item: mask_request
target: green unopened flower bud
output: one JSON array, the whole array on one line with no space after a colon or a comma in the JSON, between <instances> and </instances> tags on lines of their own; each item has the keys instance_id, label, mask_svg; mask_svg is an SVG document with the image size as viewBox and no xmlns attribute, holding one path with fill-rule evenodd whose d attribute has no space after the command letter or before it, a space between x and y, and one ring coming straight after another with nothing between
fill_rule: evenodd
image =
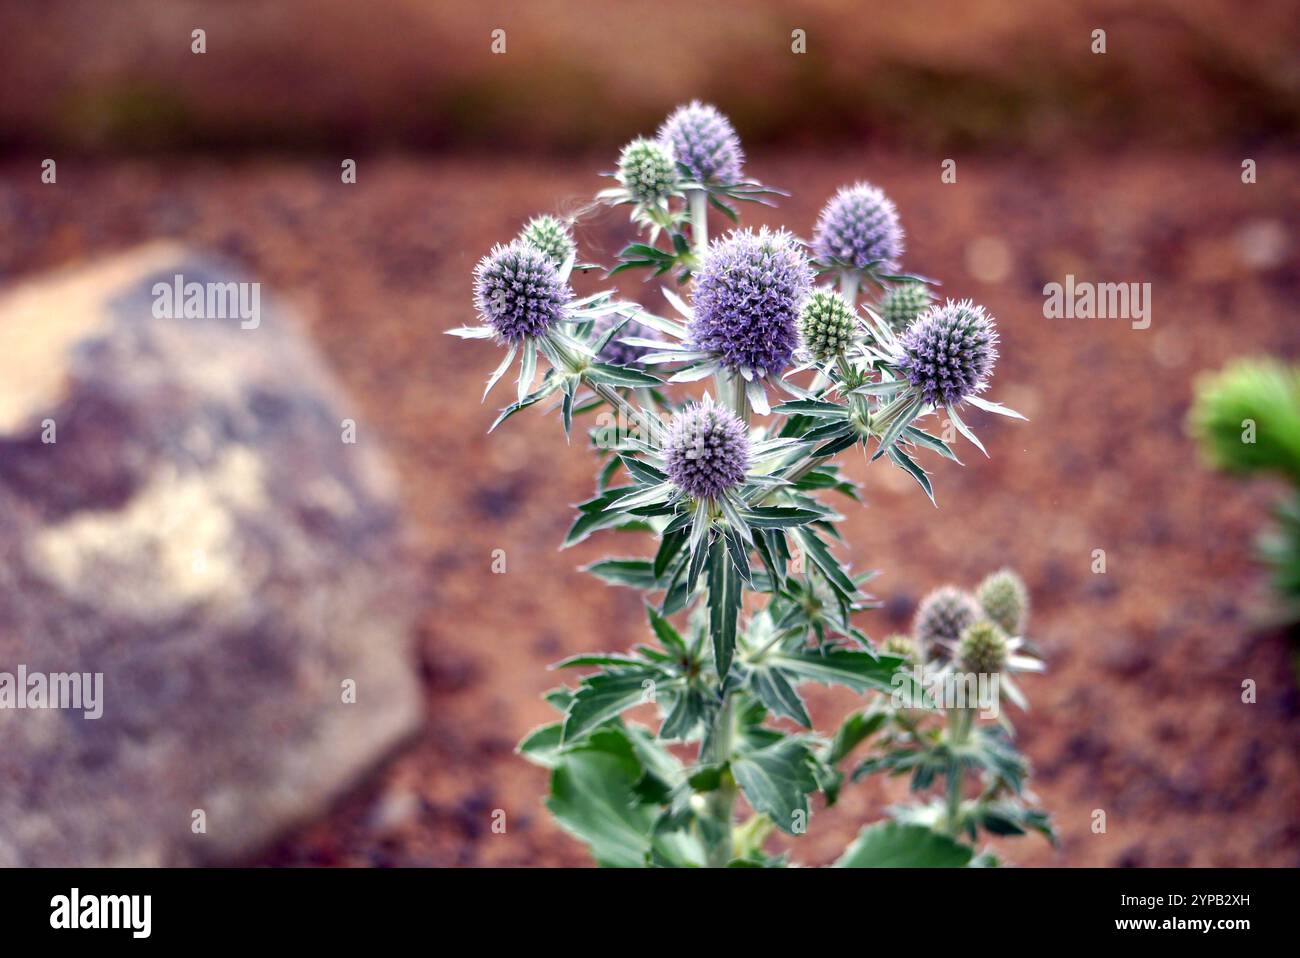
<instances>
[{"instance_id":1,"label":"green unopened flower bud","mask_svg":"<svg viewBox=\"0 0 1300 958\"><path fill-rule=\"evenodd\" d=\"M801 310L799 318L799 328L804 345L818 362L825 362L843 353L850 343L856 324L853 309L838 292L818 290L807 299Z\"/></svg>"},{"instance_id":2,"label":"green unopened flower bud","mask_svg":"<svg viewBox=\"0 0 1300 958\"><path fill-rule=\"evenodd\" d=\"M982 620L969 626L963 631L958 648L958 660L961 668L968 672L983 674L999 673L1006 664L1008 652L1006 637L1002 629L994 621Z\"/></svg>"},{"instance_id":3,"label":"green unopened flower bud","mask_svg":"<svg viewBox=\"0 0 1300 958\"><path fill-rule=\"evenodd\" d=\"M887 291L880 302L880 315L895 333L901 333L922 312L934 303L934 298L928 285L918 282L905 282Z\"/></svg>"},{"instance_id":4,"label":"green unopened flower bud","mask_svg":"<svg viewBox=\"0 0 1300 958\"><path fill-rule=\"evenodd\" d=\"M1024 631L1028 608L1028 593L1023 581L1012 569L1003 569L988 576L976 590L976 597L988 618L1001 627L1008 636L1021 636Z\"/></svg>"},{"instance_id":5,"label":"green unopened flower bud","mask_svg":"<svg viewBox=\"0 0 1300 958\"><path fill-rule=\"evenodd\" d=\"M917 658L917 651L915 643L909 636L901 634L894 634L887 637L882 644L881 651L888 655L898 656L908 662L915 662Z\"/></svg>"},{"instance_id":6,"label":"green unopened flower bud","mask_svg":"<svg viewBox=\"0 0 1300 958\"><path fill-rule=\"evenodd\" d=\"M569 227L559 219L550 215L542 214L531 219L520 233L519 238L540 250L557 268L562 266L576 250L576 245Z\"/></svg>"},{"instance_id":7,"label":"green unopened flower bud","mask_svg":"<svg viewBox=\"0 0 1300 958\"><path fill-rule=\"evenodd\" d=\"M679 179L677 167L669 148L660 142L643 138L639 138L626 145L621 153L617 178L634 200L642 204L653 204L673 194L676 190Z\"/></svg>"}]
</instances>

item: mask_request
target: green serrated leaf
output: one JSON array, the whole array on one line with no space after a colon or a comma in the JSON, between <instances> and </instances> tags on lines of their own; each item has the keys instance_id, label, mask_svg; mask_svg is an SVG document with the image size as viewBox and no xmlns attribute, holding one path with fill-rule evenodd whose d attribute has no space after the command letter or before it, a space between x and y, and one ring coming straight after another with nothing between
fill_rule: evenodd
<instances>
[{"instance_id":1,"label":"green serrated leaf","mask_svg":"<svg viewBox=\"0 0 1300 958\"><path fill-rule=\"evenodd\" d=\"M571 743L628 709L651 700L648 691L654 690L654 682L663 674L654 669L641 669L636 671L613 673L599 673L585 678L575 694L563 724L562 739L563 743Z\"/></svg>"},{"instance_id":2,"label":"green serrated leaf","mask_svg":"<svg viewBox=\"0 0 1300 958\"><path fill-rule=\"evenodd\" d=\"M562 742L562 723L557 722L540 727L532 731L517 747L517 752L523 757L534 764L547 768L553 768L558 764Z\"/></svg>"},{"instance_id":3,"label":"green serrated leaf","mask_svg":"<svg viewBox=\"0 0 1300 958\"><path fill-rule=\"evenodd\" d=\"M777 827L791 835L806 829L809 815L808 794L818 788L813 771L813 758L806 744L795 738L783 737L766 747L738 755L732 760L731 770L746 799L756 812L766 815Z\"/></svg>"},{"instance_id":4,"label":"green serrated leaf","mask_svg":"<svg viewBox=\"0 0 1300 958\"><path fill-rule=\"evenodd\" d=\"M652 561L643 559L605 559L587 566L583 570L600 578L609 583L644 590L652 590L658 588L658 580L654 574Z\"/></svg>"},{"instance_id":5,"label":"green serrated leaf","mask_svg":"<svg viewBox=\"0 0 1300 958\"><path fill-rule=\"evenodd\" d=\"M805 728L811 728L812 722L801 698L782 672L778 669L767 667L755 667L750 673L750 684L755 694L772 712L792 719Z\"/></svg>"},{"instance_id":6,"label":"green serrated leaf","mask_svg":"<svg viewBox=\"0 0 1300 958\"><path fill-rule=\"evenodd\" d=\"M824 684L841 684L858 691L893 691L892 679L903 659L893 656L874 656L868 652L838 648L823 652L812 650L770 653L765 660L803 679Z\"/></svg>"},{"instance_id":7,"label":"green serrated leaf","mask_svg":"<svg viewBox=\"0 0 1300 958\"><path fill-rule=\"evenodd\" d=\"M709 571L708 599L710 616L710 633L713 644L715 665L719 679L724 679L729 671L735 648L737 624L741 601L740 577L733 564L724 541L725 537L719 537L710 548L708 559Z\"/></svg>"},{"instance_id":8,"label":"green serrated leaf","mask_svg":"<svg viewBox=\"0 0 1300 958\"><path fill-rule=\"evenodd\" d=\"M886 821L863 828L856 840L836 863L835 867L858 868L881 867L924 868L943 867L966 867L973 857L972 849L923 826Z\"/></svg>"}]
</instances>

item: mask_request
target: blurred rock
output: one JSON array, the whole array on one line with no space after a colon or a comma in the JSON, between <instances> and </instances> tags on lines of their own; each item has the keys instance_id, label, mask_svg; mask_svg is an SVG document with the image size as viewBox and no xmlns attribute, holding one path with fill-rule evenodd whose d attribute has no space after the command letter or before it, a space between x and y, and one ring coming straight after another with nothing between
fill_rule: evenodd
<instances>
[{"instance_id":1,"label":"blurred rock","mask_svg":"<svg viewBox=\"0 0 1300 958\"><path fill-rule=\"evenodd\" d=\"M102 718L86 718L82 710L0 708L0 866L197 864L238 860L325 805L420 724L420 697L407 649L411 603L393 482L363 424L353 445L343 441L345 419L359 419L291 318L262 295L257 324L234 318L155 318L154 283L225 283L245 278L173 246L154 246L28 284L0 298L0 684L5 673L103 673ZM348 683L355 683L355 704L344 701Z\"/></svg>"}]
</instances>

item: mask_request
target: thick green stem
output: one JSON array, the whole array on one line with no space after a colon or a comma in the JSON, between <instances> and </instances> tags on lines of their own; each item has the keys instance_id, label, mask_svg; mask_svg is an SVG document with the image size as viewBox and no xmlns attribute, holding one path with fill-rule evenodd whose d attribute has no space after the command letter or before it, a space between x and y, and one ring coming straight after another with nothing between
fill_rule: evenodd
<instances>
[{"instance_id":1,"label":"thick green stem","mask_svg":"<svg viewBox=\"0 0 1300 958\"><path fill-rule=\"evenodd\" d=\"M950 765L947 781L946 811L945 824L947 832L954 837L959 836L963 777L955 761ZM961 746L968 740L973 718L973 710L968 708L955 708L948 711L949 735L950 747L957 748Z\"/></svg>"},{"instance_id":2,"label":"thick green stem","mask_svg":"<svg viewBox=\"0 0 1300 958\"><path fill-rule=\"evenodd\" d=\"M706 814L713 824L714 836L707 849L707 863L709 867L725 867L733 858L733 811L736 792L736 786L729 769L724 771L718 788L708 793L706 800ZM709 754L703 757L711 764L725 765L730 760L733 742L733 717L732 700L729 694L725 694L716 714L711 732Z\"/></svg>"}]
</instances>

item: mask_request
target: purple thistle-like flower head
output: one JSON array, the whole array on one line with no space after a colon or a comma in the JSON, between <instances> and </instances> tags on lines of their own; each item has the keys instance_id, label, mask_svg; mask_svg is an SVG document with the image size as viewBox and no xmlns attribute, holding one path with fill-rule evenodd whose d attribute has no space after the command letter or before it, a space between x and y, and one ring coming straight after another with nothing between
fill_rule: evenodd
<instances>
[{"instance_id":1,"label":"purple thistle-like flower head","mask_svg":"<svg viewBox=\"0 0 1300 958\"><path fill-rule=\"evenodd\" d=\"M895 206L881 190L865 181L850 186L842 187L823 209L816 225L812 247L816 255L823 260L835 259L862 268L875 261L888 271L896 269L903 250L903 233Z\"/></svg>"},{"instance_id":2,"label":"purple thistle-like flower head","mask_svg":"<svg viewBox=\"0 0 1300 958\"><path fill-rule=\"evenodd\" d=\"M600 362L615 365L630 366L636 364L643 356L652 351L650 348L621 342L623 338L663 339L657 331L634 320L627 320L601 350L597 358ZM617 317L611 315L598 319L594 326L594 333L598 337L617 321Z\"/></svg>"},{"instance_id":3,"label":"purple thistle-like flower head","mask_svg":"<svg viewBox=\"0 0 1300 958\"><path fill-rule=\"evenodd\" d=\"M965 629L981 618L981 610L974 598L959 588L952 586L943 586L927 594L918 606L913 623L913 634L920 646L924 657L944 653L944 643L956 643Z\"/></svg>"},{"instance_id":4,"label":"purple thistle-like flower head","mask_svg":"<svg viewBox=\"0 0 1300 958\"><path fill-rule=\"evenodd\" d=\"M933 406L953 405L985 389L997 356L998 335L992 318L969 300L958 302L948 300L946 304L933 306L916 318L900 338L902 356L898 362L899 370L912 386Z\"/></svg>"},{"instance_id":5,"label":"purple thistle-like flower head","mask_svg":"<svg viewBox=\"0 0 1300 958\"><path fill-rule=\"evenodd\" d=\"M784 231L770 232L765 227L756 232L750 230L734 231L712 243L696 280L690 336L696 347L713 353L730 369L745 367L759 374L779 374L787 365L798 343L797 322L800 307L812 288L814 270L792 236Z\"/></svg>"},{"instance_id":6,"label":"purple thistle-like flower head","mask_svg":"<svg viewBox=\"0 0 1300 958\"><path fill-rule=\"evenodd\" d=\"M690 104L679 107L669 116L658 132L658 138L669 146L676 161L683 165L693 179L701 183L733 184L741 180L744 155L739 139L729 120L713 106L693 100Z\"/></svg>"},{"instance_id":7,"label":"purple thistle-like flower head","mask_svg":"<svg viewBox=\"0 0 1300 958\"><path fill-rule=\"evenodd\" d=\"M543 333L561 316L564 306L573 298L573 291L560 277L557 269L545 253L529 242L517 240L507 245L498 245L477 264L474 273L474 301L481 318L493 328L497 334L512 344Z\"/></svg>"},{"instance_id":8,"label":"purple thistle-like flower head","mask_svg":"<svg viewBox=\"0 0 1300 958\"><path fill-rule=\"evenodd\" d=\"M696 499L712 499L742 482L750 460L748 432L742 421L729 410L706 400L704 403L694 404L679 411L670 424L663 450L667 474L675 485Z\"/></svg>"}]
</instances>

